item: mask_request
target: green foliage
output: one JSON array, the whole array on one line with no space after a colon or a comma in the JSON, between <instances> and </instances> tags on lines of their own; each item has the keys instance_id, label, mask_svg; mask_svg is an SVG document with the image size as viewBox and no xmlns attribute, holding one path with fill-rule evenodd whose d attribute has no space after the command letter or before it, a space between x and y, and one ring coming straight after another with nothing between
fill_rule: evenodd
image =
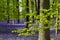
<instances>
[{"instance_id":1,"label":"green foliage","mask_svg":"<svg viewBox=\"0 0 60 40\"><path fill-rule=\"evenodd\" d=\"M25 16L29 15L29 22L25 22L24 24L28 24L29 23L28 27L30 28L17 29L19 30L15 31L15 32L19 33L18 36L24 35L27 36L34 34L37 32L43 32L44 29L51 28L51 24L53 24L55 28L59 25L55 23L57 22L53 21L57 18L60 18L60 14L58 17L57 14L58 9L57 11L56 9L56 5L57 7L56 3L52 3L51 5L53 6L49 8L51 9L46 10L48 9L43 9L39 11L41 12L40 15L36 15L36 11L35 10L32 12L24 14L21 15L27 17ZM43 23L44 25L45 26L41 26L39 29L38 25L40 24ZM33 20L37 21L36 22L35 24L31 23L33 22ZM58 8L60 8L60 2L58 5ZM60 23L59 19L57 23ZM34 16L34 19L32 17ZM42 19L42 20L41 21L41 19ZM43 29L43 30L42 31L42 29Z\"/></svg>"},{"instance_id":2,"label":"green foliage","mask_svg":"<svg viewBox=\"0 0 60 40\"><path fill-rule=\"evenodd\" d=\"M31 0L29 1L29 7L28 8L29 8L29 13L26 12L26 8L28 7L26 6L26 1L25 0L23 0L19 2L16 1L16 0L13 1L13 0L9 0L9 4L7 5L7 0L0 0L0 8L1 10L0 10L0 20L7 20L8 17L9 16L10 19L18 19L18 10L19 8L16 8L16 6L18 6L18 3L20 5L20 10L19 10L19 13L20 15L19 15L19 18L26 18L27 14L29 16L29 22L26 22L24 24L30 24L28 25L29 28L23 28L23 29L14 30L12 32L17 32L17 33L20 33L18 34L19 37L20 35L25 35L25 36L32 35L32 34L35 34L36 32L40 31L41 33L43 30L42 29L50 28L50 25L53 24L54 26L57 27L58 25L57 23L60 23L60 20L59 19L57 23L54 21L54 17L56 19L56 18L59 18L60 19L60 14L57 16L57 11L59 11L59 10L56 10L56 6L60 9L60 3L58 3L58 4L55 1L54 3L51 3L51 6L50 9L47 10L47 9L42 9L42 10L40 10L40 15L36 15L37 14L36 7L35 8L36 5L34 0ZM44 24L44 26L42 26L40 28L38 27L40 23L41 24L41 23ZM36 23L33 24L33 20L34 20ZM33 19L33 16L34 16L34 19ZM8 13L7 13L8 10ZM8 14L9 13L9 15ZM57 4L57 5L56 4Z\"/></svg>"}]
</instances>

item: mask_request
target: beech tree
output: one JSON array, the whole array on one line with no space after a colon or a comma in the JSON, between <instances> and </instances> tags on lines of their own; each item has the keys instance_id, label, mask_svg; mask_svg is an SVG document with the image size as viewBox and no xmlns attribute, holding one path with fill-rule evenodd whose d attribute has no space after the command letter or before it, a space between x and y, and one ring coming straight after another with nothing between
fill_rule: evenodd
<instances>
[{"instance_id":1,"label":"beech tree","mask_svg":"<svg viewBox=\"0 0 60 40\"><path fill-rule=\"evenodd\" d=\"M51 20L55 18L55 20L56 20L54 24L56 28L54 29L56 29L55 32L56 34L55 35L57 40L58 25L59 27L58 23L59 25L58 20L59 22L59 10L60 8L57 6L59 6L58 2L59 4L59 0L54 0L54 3L56 4L53 4L54 6L53 5L51 10L50 6L51 8L50 4L50 0L21 0L21 2L18 1L20 0L8 0L10 1L6 0L1 1L3 0L1 0L0 3L0 10L1 8L0 13L1 15L0 20L4 20L3 19L5 20L6 19L9 24L9 20L13 20L12 22L14 25L14 20L19 20L18 21L19 24L20 20L19 22L21 16L24 16L22 17L26 19L26 22L23 23L26 24L26 27L22 29L13 30L13 32L15 32L19 33L18 36L23 35L27 36L26 35L28 36L30 34L31 35L36 34L37 31L39 35L38 36L38 40L50 40L50 29L51 25L50 27L50 21L52 25L52 23ZM22 6L22 10L21 8ZM3 4L3 2L4 2L4 3ZM19 6L20 6L20 7L19 8ZM2 15L2 13L3 13L3 14ZM57 17L56 18L56 16L57 16ZM54 21L53 20L53 22L54 22Z\"/></svg>"},{"instance_id":2,"label":"beech tree","mask_svg":"<svg viewBox=\"0 0 60 40\"><path fill-rule=\"evenodd\" d=\"M37 40L50 40L50 29L48 28L44 29L41 29L44 31L40 32L39 33L39 39ZM40 0L41 4L40 3L41 7L39 8L43 9L47 9L47 11L50 7L50 0ZM48 27L50 25L47 23L48 24L44 23L46 24L43 23L44 28L45 27ZM47 20L50 20L50 16L47 16ZM43 12L44 16L45 15L48 14Z\"/></svg>"}]
</instances>

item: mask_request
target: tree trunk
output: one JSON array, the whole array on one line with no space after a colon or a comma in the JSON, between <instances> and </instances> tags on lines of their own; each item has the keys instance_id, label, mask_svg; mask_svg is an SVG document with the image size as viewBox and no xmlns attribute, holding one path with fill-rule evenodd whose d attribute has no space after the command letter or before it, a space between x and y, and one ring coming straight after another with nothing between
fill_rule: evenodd
<instances>
[{"instance_id":1,"label":"tree trunk","mask_svg":"<svg viewBox=\"0 0 60 40\"><path fill-rule=\"evenodd\" d=\"M29 0L26 0L26 14L30 13L29 12ZM29 20L29 15L27 15L26 18L26 23L27 21L26 28L28 28L29 22L28 24Z\"/></svg>"},{"instance_id":2,"label":"tree trunk","mask_svg":"<svg viewBox=\"0 0 60 40\"><path fill-rule=\"evenodd\" d=\"M39 32L39 36L38 40L50 40L50 32L49 28L45 28L47 29L42 29L42 32ZM50 0L40 0L40 9L49 9L50 7ZM48 15L47 20L50 20L49 16ZM48 24L44 24L44 26L48 26ZM41 26L41 25L40 24L40 26Z\"/></svg>"},{"instance_id":3,"label":"tree trunk","mask_svg":"<svg viewBox=\"0 0 60 40\"><path fill-rule=\"evenodd\" d=\"M21 22L19 21L20 19L19 15L20 17L19 8L19 0L15 1L17 2L16 8L17 8L18 17L17 20L18 18L18 23Z\"/></svg>"},{"instance_id":4,"label":"tree trunk","mask_svg":"<svg viewBox=\"0 0 60 40\"><path fill-rule=\"evenodd\" d=\"M9 1L7 0L7 16L8 14L7 19L7 23L9 23Z\"/></svg>"},{"instance_id":5,"label":"tree trunk","mask_svg":"<svg viewBox=\"0 0 60 40\"><path fill-rule=\"evenodd\" d=\"M55 0L56 6L56 13L57 11L56 15L56 23L58 25L54 27L56 27L55 30L55 39L53 40L58 40L58 32L59 22L58 24L59 18L57 16L59 16L59 9L58 4L59 0Z\"/></svg>"}]
</instances>

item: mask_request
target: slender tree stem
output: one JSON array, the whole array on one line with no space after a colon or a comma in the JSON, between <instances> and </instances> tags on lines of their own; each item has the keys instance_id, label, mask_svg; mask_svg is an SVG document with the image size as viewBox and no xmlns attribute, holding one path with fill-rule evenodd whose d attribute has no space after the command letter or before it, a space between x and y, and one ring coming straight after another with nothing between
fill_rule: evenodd
<instances>
[{"instance_id":1,"label":"slender tree stem","mask_svg":"<svg viewBox=\"0 0 60 40\"><path fill-rule=\"evenodd\" d=\"M9 23L9 0L7 0L7 16L8 14L7 19L7 23Z\"/></svg>"},{"instance_id":2,"label":"slender tree stem","mask_svg":"<svg viewBox=\"0 0 60 40\"><path fill-rule=\"evenodd\" d=\"M26 7L27 5L26 10L27 15L29 13L29 0L26 0ZM26 22L29 22L29 15L26 16ZM27 29L29 24L29 23L27 23L26 26Z\"/></svg>"}]
</instances>

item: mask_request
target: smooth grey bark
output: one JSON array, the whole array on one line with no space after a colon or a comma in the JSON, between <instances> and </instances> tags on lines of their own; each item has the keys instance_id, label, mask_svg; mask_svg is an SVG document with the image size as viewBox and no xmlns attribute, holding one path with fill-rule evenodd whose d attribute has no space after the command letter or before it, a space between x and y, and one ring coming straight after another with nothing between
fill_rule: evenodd
<instances>
[{"instance_id":1,"label":"smooth grey bark","mask_svg":"<svg viewBox=\"0 0 60 40\"><path fill-rule=\"evenodd\" d=\"M45 28L47 29L42 29L42 32L39 32L39 36L38 40L50 40L50 32L49 28ZM50 0L40 0L40 9L49 9L50 7ZM50 17L48 15L47 20L50 20ZM43 26L48 26L48 24L43 24ZM40 24L40 26L41 26L41 25Z\"/></svg>"},{"instance_id":2,"label":"smooth grey bark","mask_svg":"<svg viewBox=\"0 0 60 40\"><path fill-rule=\"evenodd\" d=\"M51 29L48 28L44 29L45 33L44 31L45 39L46 40L50 40L50 30ZM50 0L44 0L43 3L43 9L49 9L50 7ZM47 20L50 20L50 16L49 17L48 15ZM48 26L50 24L44 24L44 26Z\"/></svg>"},{"instance_id":3,"label":"smooth grey bark","mask_svg":"<svg viewBox=\"0 0 60 40\"><path fill-rule=\"evenodd\" d=\"M58 33L59 21L58 23L59 19L60 18L56 17L56 23L57 25L55 29L55 36L54 40L58 40ZM58 3L59 5L59 0L54 0L54 1L56 4L56 13L57 11L56 16L59 16L59 10Z\"/></svg>"}]
</instances>

